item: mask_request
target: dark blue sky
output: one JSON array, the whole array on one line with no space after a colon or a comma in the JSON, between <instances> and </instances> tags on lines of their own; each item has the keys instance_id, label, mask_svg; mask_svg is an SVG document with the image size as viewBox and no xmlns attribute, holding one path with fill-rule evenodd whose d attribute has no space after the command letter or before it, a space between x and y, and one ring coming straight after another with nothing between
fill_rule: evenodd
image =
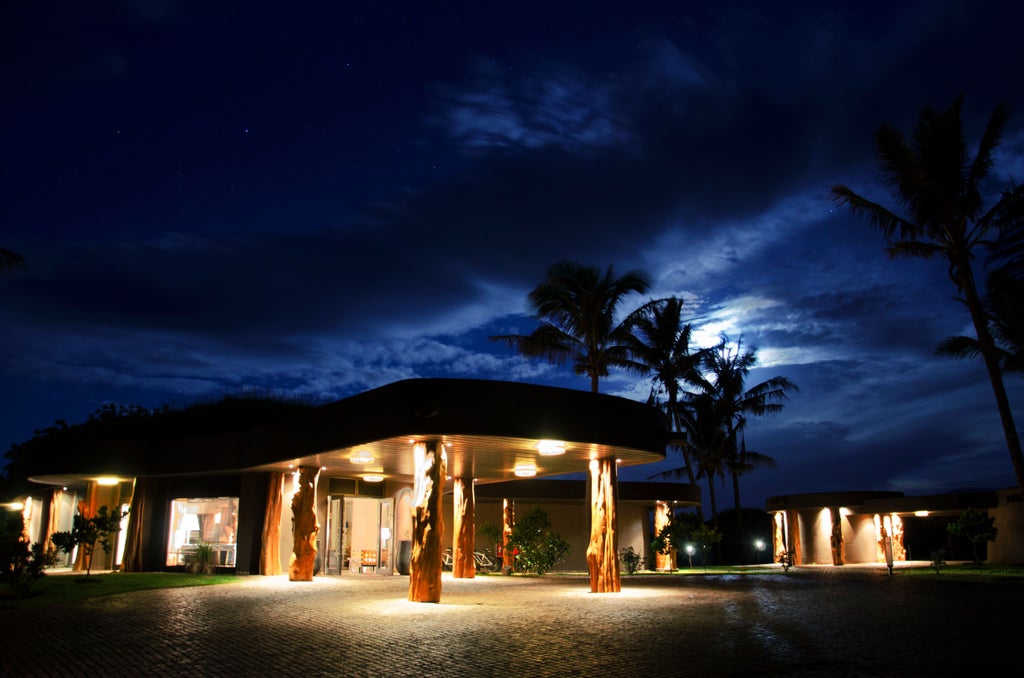
<instances>
[{"instance_id":1,"label":"dark blue sky","mask_svg":"<svg viewBox=\"0 0 1024 678\"><path fill-rule=\"evenodd\" d=\"M564 259L650 272L653 296L679 294L707 343L723 332L758 348L762 366L750 379L786 375L802 388L781 414L751 425L747 445L779 460L780 470L760 472L743 482L747 503L756 505L769 495L832 489L893 489L914 493L1014 483L984 368L932 356L937 341L970 325L940 262L889 261L880 234L830 206L827 188L840 182L887 203L872 152L873 132L884 122L909 130L923 106L946 107L962 92L968 132L973 141L997 102L1013 109L991 189L1024 179L1024 10L1013 2L819 3L556 3L328 3L285 9L285 4L122 0L108 3L19 3L0 27L0 245L25 255L29 271L0 279L0 445L22 441L58 418L78 422L105 402L176 405L251 388L320 399L339 398L402 378L424 376L499 378L589 388L567 368L523 360L485 337L532 330L524 299L551 263ZM650 385L619 373L602 382L602 391L643 399ZM1024 390L1013 378L1009 396L1019 414Z\"/></svg>"}]
</instances>

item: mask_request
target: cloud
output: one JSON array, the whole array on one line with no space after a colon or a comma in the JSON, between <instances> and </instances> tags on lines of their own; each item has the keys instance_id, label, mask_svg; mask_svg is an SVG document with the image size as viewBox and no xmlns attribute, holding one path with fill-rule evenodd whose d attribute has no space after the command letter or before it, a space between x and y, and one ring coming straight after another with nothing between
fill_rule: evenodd
<instances>
[{"instance_id":1,"label":"cloud","mask_svg":"<svg viewBox=\"0 0 1024 678\"><path fill-rule=\"evenodd\" d=\"M612 84L595 82L593 77L567 65L550 66L541 72L522 76L502 70L495 63L480 59L476 64L474 82L470 87L438 87L439 106L444 111L434 119L467 153L513 152L517 153L550 149L573 153L583 153L629 143L630 134L614 108Z\"/></svg>"}]
</instances>

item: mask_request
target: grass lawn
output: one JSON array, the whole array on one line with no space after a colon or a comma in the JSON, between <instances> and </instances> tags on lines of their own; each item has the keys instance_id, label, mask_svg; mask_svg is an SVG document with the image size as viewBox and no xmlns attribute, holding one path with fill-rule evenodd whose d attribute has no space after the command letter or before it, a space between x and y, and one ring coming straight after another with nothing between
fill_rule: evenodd
<instances>
[{"instance_id":1,"label":"grass lawn","mask_svg":"<svg viewBox=\"0 0 1024 678\"><path fill-rule=\"evenodd\" d=\"M998 566L982 564L979 568L965 562L941 566L941 572L937 574L933 567L927 566L898 569L896 574L913 576L936 577L952 577L968 579L982 579L986 578L999 579L1014 578L1024 580L1024 566Z\"/></svg>"},{"instance_id":2,"label":"grass lawn","mask_svg":"<svg viewBox=\"0 0 1024 678\"><path fill-rule=\"evenodd\" d=\"M95 597L148 589L224 584L241 581L240 577L233 575L197 575L173 572L133 573L114 572L91 575L86 582L85 574L48 574L38 580L30 596L22 599L15 598L4 588L0 590L0 614L8 610L24 609L50 605Z\"/></svg>"}]
</instances>

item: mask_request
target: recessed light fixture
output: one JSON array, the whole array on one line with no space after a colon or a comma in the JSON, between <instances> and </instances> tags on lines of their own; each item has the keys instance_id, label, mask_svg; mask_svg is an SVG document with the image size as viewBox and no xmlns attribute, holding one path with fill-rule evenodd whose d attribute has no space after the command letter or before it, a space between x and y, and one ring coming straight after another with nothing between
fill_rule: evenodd
<instances>
[{"instance_id":1,"label":"recessed light fixture","mask_svg":"<svg viewBox=\"0 0 1024 678\"><path fill-rule=\"evenodd\" d=\"M108 477L99 477L95 480L97 484L103 486L111 486L116 485L121 481L116 477Z\"/></svg>"},{"instance_id":2,"label":"recessed light fixture","mask_svg":"<svg viewBox=\"0 0 1024 678\"><path fill-rule=\"evenodd\" d=\"M518 477L532 477L536 475L537 471L536 466L532 464L517 464L514 469L514 475Z\"/></svg>"},{"instance_id":3,"label":"recessed light fixture","mask_svg":"<svg viewBox=\"0 0 1024 678\"><path fill-rule=\"evenodd\" d=\"M349 458L351 463L360 464L368 464L374 462L374 456L369 450L357 450L351 454Z\"/></svg>"},{"instance_id":4,"label":"recessed light fixture","mask_svg":"<svg viewBox=\"0 0 1024 678\"><path fill-rule=\"evenodd\" d=\"M540 440L537 444L538 453L542 456L555 456L565 454L565 442L554 440Z\"/></svg>"},{"instance_id":5,"label":"recessed light fixture","mask_svg":"<svg viewBox=\"0 0 1024 678\"><path fill-rule=\"evenodd\" d=\"M361 477L364 481L372 483L378 483L384 481L384 476L377 474L366 474Z\"/></svg>"}]
</instances>

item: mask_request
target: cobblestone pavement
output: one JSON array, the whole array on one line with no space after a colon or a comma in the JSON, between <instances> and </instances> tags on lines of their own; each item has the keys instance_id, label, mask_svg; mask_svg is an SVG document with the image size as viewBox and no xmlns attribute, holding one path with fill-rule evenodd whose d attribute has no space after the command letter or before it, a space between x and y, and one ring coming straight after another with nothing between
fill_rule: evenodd
<instances>
[{"instance_id":1,"label":"cobblestone pavement","mask_svg":"<svg viewBox=\"0 0 1024 678\"><path fill-rule=\"evenodd\" d=\"M624 577L620 594L590 594L586 577L550 576L539 578L486 576L456 581L445 574L441 604L407 602L407 578L374 576L317 577L313 583L289 583L284 577L248 577L233 585L136 592L35 609L0 612L0 675L5 676L668 676L865 676L1022 675L1024 586L1023 582L989 583L885 575L885 570L793 569L788 575L658 576Z\"/></svg>"}]
</instances>

